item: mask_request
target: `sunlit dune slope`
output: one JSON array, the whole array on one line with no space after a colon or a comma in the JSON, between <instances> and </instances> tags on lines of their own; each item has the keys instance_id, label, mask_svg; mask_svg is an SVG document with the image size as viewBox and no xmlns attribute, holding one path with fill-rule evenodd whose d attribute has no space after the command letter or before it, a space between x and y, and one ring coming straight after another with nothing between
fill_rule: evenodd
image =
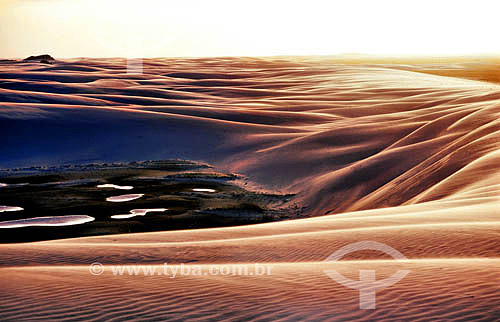
<instances>
[{"instance_id":1,"label":"sunlit dune slope","mask_svg":"<svg viewBox=\"0 0 500 322\"><path fill-rule=\"evenodd\" d=\"M127 74L125 61L121 59L89 59L58 62L53 65L5 62L0 67L0 126L10 135L2 137L1 167L12 167L67 162L106 161L181 158L208 161L226 170L245 174L258 187L298 194L289 206L300 206L304 214L315 215L401 205L444 198L482 184L483 180L495 181L499 137L500 87L491 83L430 75L383 65L344 65L326 60L304 59L215 58L211 59L150 59L143 62L143 74Z\"/></svg>"}]
</instances>

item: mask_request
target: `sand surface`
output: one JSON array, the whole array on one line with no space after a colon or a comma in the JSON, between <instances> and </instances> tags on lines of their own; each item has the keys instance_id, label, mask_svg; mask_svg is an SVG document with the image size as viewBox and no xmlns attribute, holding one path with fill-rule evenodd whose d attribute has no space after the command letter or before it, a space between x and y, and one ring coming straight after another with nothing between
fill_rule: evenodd
<instances>
[{"instance_id":1,"label":"sand surface","mask_svg":"<svg viewBox=\"0 0 500 322\"><path fill-rule=\"evenodd\" d=\"M2 285L0 289L0 318L8 321L46 318L56 320L256 319L261 320L384 320L391 321L478 320L491 321L500 319L500 167L500 87L492 83L426 74L384 66L320 64L316 61L285 59L224 58L191 60L144 60L144 75L126 74L124 59L63 61L51 66L29 63L2 63L0 74L0 127L9 134L1 139L0 167L15 167L43 163L185 158L209 162L225 170L247 175L252 187L298 194L287 206L300 208L306 219L237 227L108 236L0 246ZM166 262L173 265L213 265L266 263L274 266L271 276L113 276L109 265L162 265ZM398 268L412 271L402 281L377 293L377 310L359 310L359 292L334 282L323 271L334 269L355 280L361 270L376 270L377 279L391 276ZM401 263L377 251L358 251L335 263L323 260L342 246L366 240L384 243L401 252L409 260ZM88 265L94 262L101 262L106 270L99 276L90 274Z\"/></svg>"}]
</instances>

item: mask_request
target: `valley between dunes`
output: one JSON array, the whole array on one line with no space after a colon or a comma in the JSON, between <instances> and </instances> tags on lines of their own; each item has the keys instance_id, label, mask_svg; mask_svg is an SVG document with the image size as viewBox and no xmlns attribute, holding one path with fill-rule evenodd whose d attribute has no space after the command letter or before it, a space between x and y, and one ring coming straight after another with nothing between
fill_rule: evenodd
<instances>
[{"instance_id":1,"label":"valley between dunes","mask_svg":"<svg viewBox=\"0 0 500 322\"><path fill-rule=\"evenodd\" d=\"M489 321L500 320L500 86L493 83L421 73L430 69L429 65L346 64L309 58L209 58L205 59L144 59L144 74L127 74L123 59L81 59L58 61L54 65L14 62L0 63L0 126L6 134L1 139L0 166L6 168L65 163L123 161L178 158L208 162L221 169L247 176L252 189L296 194L285 207L300 209L302 219L246 226L81 238L31 243L0 245L0 319L6 321L47 319L62 321L85 320L263 320L402 321L468 320ZM110 265L164 265L273 265L271 276L114 276ZM376 270L377 279L387 278L399 269L411 272L396 284L376 292L376 310L359 309L359 291L345 287L330 279L323 271L333 269L356 281L360 270ZM343 246L360 241L379 241L399 251L408 259L400 262L378 251L355 251L336 263L324 259ZM475 65L447 62L432 69L472 69ZM89 265L95 262L103 263L105 270L100 276L90 274Z\"/></svg>"}]
</instances>

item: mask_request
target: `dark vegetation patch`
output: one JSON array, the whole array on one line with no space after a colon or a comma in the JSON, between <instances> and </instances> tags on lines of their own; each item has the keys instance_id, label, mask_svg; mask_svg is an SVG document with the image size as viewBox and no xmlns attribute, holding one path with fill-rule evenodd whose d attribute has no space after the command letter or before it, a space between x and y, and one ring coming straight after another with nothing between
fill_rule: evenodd
<instances>
[{"instance_id":1,"label":"dark vegetation patch","mask_svg":"<svg viewBox=\"0 0 500 322\"><path fill-rule=\"evenodd\" d=\"M7 187L0 187L0 205L23 207L24 211L6 212L0 213L0 222L27 218L78 215L86 215L96 218L93 222L71 226L7 228L0 229L0 242L23 242L111 234L144 232L242 225L273 221L287 218L286 212L277 209L293 196L261 193L246 190L235 184L234 180L243 178L237 175L217 172L211 166L195 162L179 160L166 160L123 163L98 163L83 165L67 165L56 167L37 167L0 170L0 183L6 183ZM166 212L151 212L145 215L126 219L111 219L113 215L127 214L133 209L152 209L155 208L168 208ZM115 203L106 201L107 197L116 196L125 194L145 194L142 198L126 202ZM110 188L96 188L102 184L113 184L121 186L133 186L133 190L121 190ZM212 189L216 192L195 192L195 188Z\"/></svg>"}]
</instances>

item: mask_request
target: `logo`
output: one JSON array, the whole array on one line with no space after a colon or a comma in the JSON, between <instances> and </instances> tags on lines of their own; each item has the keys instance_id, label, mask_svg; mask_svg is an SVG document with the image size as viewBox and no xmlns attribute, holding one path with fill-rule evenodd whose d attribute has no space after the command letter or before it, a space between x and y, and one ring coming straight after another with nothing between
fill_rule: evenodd
<instances>
[{"instance_id":1,"label":"logo","mask_svg":"<svg viewBox=\"0 0 500 322\"><path fill-rule=\"evenodd\" d=\"M95 262L89 266L89 270L92 275L97 275L95 276L101 275L104 271L104 267L101 263L97 262Z\"/></svg>"},{"instance_id":2,"label":"logo","mask_svg":"<svg viewBox=\"0 0 500 322\"><path fill-rule=\"evenodd\" d=\"M323 270L327 275L338 283L349 288L359 290L360 296L360 309L376 309L376 291L382 289L389 287L403 279L411 270L399 270L390 277L376 281L375 270L359 270L359 281L348 279L335 270ZM383 252L391 256L397 261L408 260L405 256L395 249L385 244L372 241L362 241L346 245L339 249L328 257L324 262L336 262L344 256L350 253L361 250L375 250Z\"/></svg>"}]
</instances>

